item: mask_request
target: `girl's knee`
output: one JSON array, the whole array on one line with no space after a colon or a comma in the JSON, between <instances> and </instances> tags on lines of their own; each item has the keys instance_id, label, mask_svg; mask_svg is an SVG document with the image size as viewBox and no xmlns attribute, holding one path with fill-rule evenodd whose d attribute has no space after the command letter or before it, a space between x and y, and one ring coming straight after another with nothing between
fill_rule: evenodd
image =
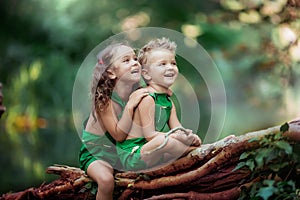
<instances>
[{"instance_id":1,"label":"girl's knee","mask_svg":"<svg viewBox=\"0 0 300 200\"><path fill-rule=\"evenodd\" d=\"M113 174L107 173L105 173L101 174L103 173L99 174L100 175L96 177L96 181L98 185L101 185L105 187L107 186L110 187L112 185L114 185L114 178Z\"/></svg>"},{"instance_id":2,"label":"girl's knee","mask_svg":"<svg viewBox=\"0 0 300 200\"><path fill-rule=\"evenodd\" d=\"M101 178L97 180L98 187L100 190L109 192L113 191L114 187L114 178L111 174L111 176L104 176Z\"/></svg>"}]
</instances>

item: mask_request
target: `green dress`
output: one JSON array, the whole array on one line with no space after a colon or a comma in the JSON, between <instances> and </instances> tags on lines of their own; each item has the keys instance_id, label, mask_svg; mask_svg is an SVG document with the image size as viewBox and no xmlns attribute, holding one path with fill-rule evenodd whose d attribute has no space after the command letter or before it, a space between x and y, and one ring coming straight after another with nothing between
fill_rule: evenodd
<instances>
[{"instance_id":1,"label":"green dress","mask_svg":"<svg viewBox=\"0 0 300 200\"><path fill-rule=\"evenodd\" d=\"M140 151L142 147L148 141L144 137L142 138L134 138L126 140L123 142L117 142L117 151L121 161L121 163L126 171L129 171L146 169L147 167L146 163L141 159L141 155ZM154 99L155 103L155 127L156 131L163 132L167 132L169 129L168 123L172 107L172 103L169 96L164 93L150 93L149 95Z\"/></svg>"},{"instance_id":2,"label":"green dress","mask_svg":"<svg viewBox=\"0 0 300 200\"><path fill-rule=\"evenodd\" d=\"M116 142L108 132L105 133L105 135L98 135L85 131L85 122L84 125L81 141L82 139L82 145L80 149L79 156L79 158L80 168L86 172L87 169L89 165L93 162L97 160L103 160L109 163L110 163L113 168L118 169L120 168L120 162L116 149ZM115 102L119 104L121 107L123 112L124 109L126 104L116 93L112 93L111 99ZM118 116L120 118L122 115L122 113Z\"/></svg>"}]
</instances>

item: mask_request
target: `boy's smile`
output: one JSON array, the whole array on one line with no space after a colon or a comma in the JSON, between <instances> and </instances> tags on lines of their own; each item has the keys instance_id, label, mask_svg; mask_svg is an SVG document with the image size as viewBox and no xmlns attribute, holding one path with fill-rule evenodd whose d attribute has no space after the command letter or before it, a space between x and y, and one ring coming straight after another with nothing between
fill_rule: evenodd
<instances>
[{"instance_id":1,"label":"boy's smile","mask_svg":"<svg viewBox=\"0 0 300 200\"><path fill-rule=\"evenodd\" d=\"M167 89L174 83L176 79L178 74L178 70L176 62L174 53L168 50L162 49L155 49L148 53L150 54L149 55L148 60L149 62L145 68L143 74L145 79L148 80L148 84L151 86L155 86L155 88L161 90L156 92L163 92Z\"/></svg>"}]
</instances>

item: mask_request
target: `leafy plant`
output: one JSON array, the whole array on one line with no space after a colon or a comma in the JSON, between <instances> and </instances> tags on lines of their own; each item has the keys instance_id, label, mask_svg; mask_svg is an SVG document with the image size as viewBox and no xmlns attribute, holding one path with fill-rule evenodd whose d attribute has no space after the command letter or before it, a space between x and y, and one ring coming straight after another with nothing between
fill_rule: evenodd
<instances>
[{"instance_id":1,"label":"leafy plant","mask_svg":"<svg viewBox=\"0 0 300 200\"><path fill-rule=\"evenodd\" d=\"M253 180L258 177L262 179L263 181L253 183L249 189L244 189L241 194L239 200L248 199L258 200L263 199L263 200L272 199L294 199L299 198L299 173L300 162L299 157L299 144L290 144L287 138L283 136L283 133L289 129L287 122L286 124L282 125L279 133L268 135L260 140L256 138L248 141L251 142L259 142L260 148L244 153L240 155L240 162L235 169L246 168L250 169L252 172L252 178Z\"/></svg>"}]
</instances>

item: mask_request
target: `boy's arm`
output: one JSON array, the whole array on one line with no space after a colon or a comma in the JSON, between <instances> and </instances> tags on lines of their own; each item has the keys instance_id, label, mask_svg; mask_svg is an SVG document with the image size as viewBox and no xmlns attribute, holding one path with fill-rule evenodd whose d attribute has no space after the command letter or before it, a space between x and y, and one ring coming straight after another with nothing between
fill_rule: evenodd
<instances>
[{"instance_id":1,"label":"boy's arm","mask_svg":"<svg viewBox=\"0 0 300 200\"><path fill-rule=\"evenodd\" d=\"M182 125L179 120L177 115L176 108L172 100L172 107L170 115L169 122L168 121L170 129L176 128L177 127L182 126ZM184 129L187 131L184 132L180 130L176 131L178 133L183 133L188 134L192 133L192 130L188 129Z\"/></svg>"},{"instance_id":2,"label":"boy's arm","mask_svg":"<svg viewBox=\"0 0 300 200\"><path fill-rule=\"evenodd\" d=\"M201 140L198 135L194 134L193 135L193 131L189 129L185 129L185 131L179 130L174 133L176 134L171 134L170 136L176 139L189 146L191 145L194 146L200 146L201 142ZM179 126L182 126L178 119L175 106L173 102L172 103L172 108L169 121L169 126L171 129L175 128Z\"/></svg>"},{"instance_id":3,"label":"boy's arm","mask_svg":"<svg viewBox=\"0 0 300 200\"><path fill-rule=\"evenodd\" d=\"M143 133L144 137L149 141L150 140L156 136L156 135L162 133L155 130L155 103L152 97L151 96L147 96L143 98L138 106L136 111L138 112L141 124L140 123Z\"/></svg>"},{"instance_id":4,"label":"boy's arm","mask_svg":"<svg viewBox=\"0 0 300 200\"><path fill-rule=\"evenodd\" d=\"M172 100L172 107L169 120L169 125L170 129L177 128L175 127L181 126L181 124L177 116L176 109L175 105L174 104Z\"/></svg>"}]
</instances>

